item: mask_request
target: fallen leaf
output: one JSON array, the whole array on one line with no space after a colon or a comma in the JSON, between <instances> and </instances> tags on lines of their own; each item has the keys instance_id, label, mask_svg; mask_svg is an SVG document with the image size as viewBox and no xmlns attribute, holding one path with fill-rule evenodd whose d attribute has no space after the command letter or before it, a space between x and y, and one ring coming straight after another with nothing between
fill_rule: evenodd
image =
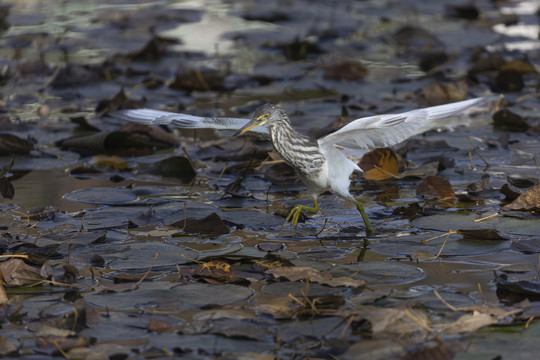
<instances>
[{"instance_id":1,"label":"fallen leaf","mask_svg":"<svg viewBox=\"0 0 540 360\"><path fill-rule=\"evenodd\" d=\"M503 210L515 210L536 211L540 210L540 183L535 185L535 186L521 194L519 197L509 204L502 207Z\"/></svg>"},{"instance_id":2,"label":"fallen leaf","mask_svg":"<svg viewBox=\"0 0 540 360\"><path fill-rule=\"evenodd\" d=\"M128 98L122 88L112 99L107 99L100 101L95 110L97 117L101 117L107 113L123 109L133 109L140 108L145 103L145 99L143 98L140 100L133 100Z\"/></svg>"},{"instance_id":3,"label":"fallen leaf","mask_svg":"<svg viewBox=\"0 0 540 360\"><path fill-rule=\"evenodd\" d=\"M505 200L509 201L513 201L518 198L521 194L521 192L515 190L509 184L505 184L501 187L500 192L505 196Z\"/></svg>"},{"instance_id":4,"label":"fallen leaf","mask_svg":"<svg viewBox=\"0 0 540 360\"><path fill-rule=\"evenodd\" d=\"M325 79L342 80L357 81L363 79L367 75L368 71L366 67L359 62L353 61L344 61L333 64L327 66L324 72L323 76Z\"/></svg>"},{"instance_id":5,"label":"fallen leaf","mask_svg":"<svg viewBox=\"0 0 540 360\"><path fill-rule=\"evenodd\" d=\"M184 232L188 233L209 234L228 234L230 230L220 217L215 213L213 213L208 216L202 219L197 219L187 218L187 219L178 221L170 225L181 228Z\"/></svg>"},{"instance_id":6,"label":"fallen leaf","mask_svg":"<svg viewBox=\"0 0 540 360\"><path fill-rule=\"evenodd\" d=\"M422 92L425 98L431 103L445 103L451 101L460 101L465 99L467 92L468 87L466 81L458 81L456 82L436 82L422 87Z\"/></svg>"},{"instance_id":7,"label":"fallen leaf","mask_svg":"<svg viewBox=\"0 0 540 360\"><path fill-rule=\"evenodd\" d=\"M473 332L485 326L486 326L498 323L498 318L490 314L474 311L473 313L462 315L458 320L439 329L439 332L447 334L451 334L466 333Z\"/></svg>"},{"instance_id":8,"label":"fallen leaf","mask_svg":"<svg viewBox=\"0 0 540 360\"><path fill-rule=\"evenodd\" d=\"M445 11L445 15L449 17L461 18L462 19L474 20L479 17L480 13L477 7L473 4L457 4L453 5L447 5Z\"/></svg>"},{"instance_id":9,"label":"fallen leaf","mask_svg":"<svg viewBox=\"0 0 540 360\"><path fill-rule=\"evenodd\" d=\"M444 200L455 200L455 194L453 189L450 183L447 179L440 176L427 176L424 180L417 188L416 193L417 196L424 196L433 197L437 199Z\"/></svg>"},{"instance_id":10,"label":"fallen leaf","mask_svg":"<svg viewBox=\"0 0 540 360\"><path fill-rule=\"evenodd\" d=\"M196 177L196 173L190 161L186 157L180 156L173 156L157 162L142 171L144 173L148 173L161 176L163 177L180 179L185 185L189 183Z\"/></svg>"},{"instance_id":11,"label":"fallen leaf","mask_svg":"<svg viewBox=\"0 0 540 360\"><path fill-rule=\"evenodd\" d=\"M366 282L363 280L359 280L348 277L341 277L333 278L331 274L326 271L320 272L317 270L309 267L297 266L284 266L267 270L266 272L275 276L276 278L283 277L291 281L309 280L310 281L334 287L346 286L351 287L359 287L364 286Z\"/></svg>"},{"instance_id":12,"label":"fallen leaf","mask_svg":"<svg viewBox=\"0 0 540 360\"><path fill-rule=\"evenodd\" d=\"M483 175L482 175L481 179L475 182L470 184L467 186L467 190L468 194L472 195L476 195L478 194L487 188L489 184L490 178L489 174L485 174Z\"/></svg>"},{"instance_id":13,"label":"fallen leaf","mask_svg":"<svg viewBox=\"0 0 540 360\"><path fill-rule=\"evenodd\" d=\"M144 212L138 216L133 218L130 218L128 226L129 228L146 227L150 226L163 225L163 218L155 215L155 211L152 209L148 209L148 211Z\"/></svg>"},{"instance_id":14,"label":"fallen leaf","mask_svg":"<svg viewBox=\"0 0 540 360\"><path fill-rule=\"evenodd\" d=\"M6 356L14 353L17 351L17 347L14 345L6 338L2 335L0 335L0 356Z\"/></svg>"},{"instance_id":15,"label":"fallen leaf","mask_svg":"<svg viewBox=\"0 0 540 360\"><path fill-rule=\"evenodd\" d=\"M149 323L147 328L149 332L166 333L170 333L175 331L176 329L177 328L165 320L152 318Z\"/></svg>"},{"instance_id":16,"label":"fallen leaf","mask_svg":"<svg viewBox=\"0 0 540 360\"><path fill-rule=\"evenodd\" d=\"M506 240L508 239L502 236L496 231L492 229L475 229L473 230L457 230L457 233L465 237L466 238L474 239L489 240Z\"/></svg>"},{"instance_id":17,"label":"fallen leaf","mask_svg":"<svg viewBox=\"0 0 540 360\"><path fill-rule=\"evenodd\" d=\"M358 165L364 172L364 178L368 180L378 181L390 179L399 174L399 166L397 157L393 150L389 148L378 148L365 154L360 161Z\"/></svg>"},{"instance_id":18,"label":"fallen leaf","mask_svg":"<svg viewBox=\"0 0 540 360\"><path fill-rule=\"evenodd\" d=\"M523 117L507 109L501 109L493 113L494 127L501 130L510 131L522 132L526 131L529 127L528 123L523 119Z\"/></svg>"},{"instance_id":19,"label":"fallen leaf","mask_svg":"<svg viewBox=\"0 0 540 360\"><path fill-rule=\"evenodd\" d=\"M16 154L24 155L29 153L34 148L33 144L26 140L22 139L17 136L12 134L2 133L0 136L0 156Z\"/></svg>"},{"instance_id":20,"label":"fallen leaf","mask_svg":"<svg viewBox=\"0 0 540 360\"><path fill-rule=\"evenodd\" d=\"M102 168L111 168L117 170L125 170L128 166L127 162L121 157L116 155L106 156L108 155L96 155L90 159L89 164L95 167Z\"/></svg>"},{"instance_id":21,"label":"fallen leaf","mask_svg":"<svg viewBox=\"0 0 540 360\"><path fill-rule=\"evenodd\" d=\"M14 287L34 285L41 282L43 278L40 274L40 269L31 266L26 264L23 260L14 258L0 263L0 272L2 276L4 283L7 287Z\"/></svg>"}]
</instances>

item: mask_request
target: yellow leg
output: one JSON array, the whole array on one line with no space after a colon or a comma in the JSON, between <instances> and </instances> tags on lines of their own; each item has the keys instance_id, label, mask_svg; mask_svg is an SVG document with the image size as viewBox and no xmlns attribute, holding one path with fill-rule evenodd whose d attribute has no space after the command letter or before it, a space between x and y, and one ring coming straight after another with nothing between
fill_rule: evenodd
<instances>
[{"instance_id":1,"label":"yellow leg","mask_svg":"<svg viewBox=\"0 0 540 360\"><path fill-rule=\"evenodd\" d=\"M310 207L302 205L295 205L289 214L286 218L284 224L283 222L282 228L286 225L289 220L291 220L292 225L296 228L300 216L302 212L302 211L306 211L310 212L314 214L318 212L320 208L316 199L313 200L314 203L314 207Z\"/></svg>"},{"instance_id":2,"label":"yellow leg","mask_svg":"<svg viewBox=\"0 0 540 360\"><path fill-rule=\"evenodd\" d=\"M374 229L370 224L366 213L365 212L364 208L361 202L355 199L354 202L354 203L356 206L362 217L365 224L366 230L368 232L372 232Z\"/></svg>"}]
</instances>

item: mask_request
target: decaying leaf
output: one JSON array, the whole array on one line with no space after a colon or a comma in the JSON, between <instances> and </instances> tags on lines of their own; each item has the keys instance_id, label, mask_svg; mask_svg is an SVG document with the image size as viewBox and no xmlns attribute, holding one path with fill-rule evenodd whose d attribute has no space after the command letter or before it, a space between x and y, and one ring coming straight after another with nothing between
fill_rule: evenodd
<instances>
[{"instance_id":1,"label":"decaying leaf","mask_svg":"<svg viewBox=\"0 0 540 360\"><path fill-rule=\"evenodd\" d=\"M428 318L425 312L413 309L404 309L384 308L370 307L361 311L359 315L354 316L353 327L364 327L366 319L370 326L364 329L370 331L374 337L384 337L388 336L401 338L405 336L409 338L413 337L420 341L426 337L431 331Z\"/></svg>"},{"instance_id":2,"label":"decaying leaf","mask_svg":"<svg viewBox=\"0 0 540 360\"><path fill-rule=\"evenodd\" d=\"M66 350L79 347L83 347L88 346L87 342L84 338L80 337L74 337L48 336L37 337L36 344L40 351L45 353L51 355L59 353L59 348Z\"/></svg>"},{"instance_id":3,"label":"decaying leaf","mask_svg":"<svg viewBox=\"0 0 540 360\"><path fill-rule=\"evenodd\" d=\"M358 165L364 172L364 178L368 180L380 181L390 179L399 174L399 165L397 157L393 150L389 148L378 148L365 154L360 161Z\"/></svg>"},{"instance_id":4,"label":"decaying leaf","mask_svg":"<svg viewBox=\"0 0 540 360\"><path fill-rule=\"evenodd\" d=\"M363 280L359 280L348 277L341 277L333 278L331 274L325 271L321 272L309 267L297 266L285 266L267 270L266 273L273 274L276 278L283 277L291 281L309 280L310 282L314 282L334 287L344 286L355 287L359 287L364 286L366 282Z\"/></svg>"},{"instance_id":5,"label":"decaying leaf","mask_svg":"<svg viewBox=\"0 0 540 360\"><path fill-rule=\"evenodd\" d=\"M491 240L506 240L506 238L502 236L496 231L492 229L475 229L471 230L457 230L457 233L464 236L466 238L474 239Z\"/></svg>"},{"instance_id":6,"label":"decaying leaf","mask_svg":"<svg viewBox=\"0 0 540 360\"><path fill-rule=\"evenodd\" d=\"M349 61L340 62L327 66L325 70L323 75L325 79L342 80L357 81L363 79L367 75L368 71L366 67L359 62Z\"/></svg>"},{"instance_id":7,"label":"decaying leaf","mask_svg":"<svg viewBox=\"0 0 540 360\"><path fill-rule=\"evenodd\" d=\"M468 194L472 195L476 195L478 194L487 188L489 184L490 178L489 174L485 174L483 175L482 175L481 179L475 182L470 184L467 186L467 190Z\"/></svg>"},{"instance_id":8,"label":"decaying leaf","mask_svg":"<svg viewBox=\"0 0 540 360\"><path fill-rule=\"evenodd\" d=\"M23 260L14 258L0 263L0 272L2 276L4 282L7 287L13 287L35 285L43 280L43 278L40 274L40 269L31 266L26 264Z\"/></svg>"},{"instance_id":9,"label":"decaying leaf","mask_svg":"<svg viewBox=\"0 0 540 360\"><path fill-rule=\"evenodd\" d=\"M431 197L442 200L455 200L455 194L451 184L447 179L440 176L427 176L424 180L417 188L416 193L417 196L424 196Z\"/></svg>"},{"instance_id":10,"label":"decaying leaf","mask_svg":"<svg viewBox=\"0 0 540 360\"><path fill-rule=\"evenodd\" d=\"M5 134L0 134L0 156L6 155L19 154L28 154L34 147L32 143L17 136L12 134L7 134L3 133Z\"/></svg>"},{"instance_id":11,"label":"decaying leaf","mask_svg":"<svg viewBox=\"0 0 540 360\"><path fill-rule=\"evenodd\" d=\"M17 347L11 343L8 339L1 335L0 336L0 356L6 356L13 353L13 355L17 351Z\"/></svg>"},{"instance_id":12,"label":"decaying leaf","mask_svg":"<svg viewBox=\"0 0 540 360\"><path fill-rule=\"evenodd\" d=\"M498 318L493 315L476 311L474 311L471 313L462 315L458 320L441 328L440 332L448 334L466 333L473 332L485 326L486 326L498 323Z\"/></svg>"},{"instance_id":13,"label":"decaying leaf","mask_svg":"<svg viewBox=\"0 0 540 360\"><path fill-rule=\"evenodd\" d=\"M525 131L530 127L527 123L523 118L523 117L507 109L501 109L493 114L494 126L499 129L503 130L512 131L516 131L518 132Z\"/></svg>"},{"instance_id":14,"label":"decaying leaf","mask_svg":"<svg viewBox=\"0 0 540 360\"><path fill-rule=\"evenodd\" d=\"M516 199L512 202L502 207L503 210L515 210L536 211L540 210L540 182L533 187L523 193Z\"/></svg>"},{"instance_id":15,"label":"decaying leaf","mask_svg":"<svg viewBox=\"0 0 540 360\"><path fill-rule=\"evenodd\" d=\"M216 213L213 213L208 216L204 218L200 219L196 219L188 218L187 219L178 221L172 224L172 226L180 227L183 231L187 233L210 234L228 234L230 231L230 229Z\"/></svg>"},{"instance_id":16,"label":"decaying leaf","mask_svg":"<svg viewBox=\"0 0 540 360\"><path fill-rule=\"evenodd\" d=\"M97 155L92 157L89 162L92 166L100 168L111 168L117 170L125 170L128 166L127 162L123 158L119 156L113 155L109 156L103 155Z\"/></svg>"},{"instance_id":17,"label":"decaying leaf","mask_svg":"<svg viewBox=\"0 0 540 360\"><path fill-rule=\"evenodd\" d=\"M183 268L179 269L179 274L182 276L194 279L202 279L210 283L216 284L225 282L225 283L233 281L236 273L227 262L218 260L213 260L205 263L202 263L195 268Z\"/></svg>"},{"instance_id":18,"label":"decaying leaf","mask_svg":"<svg viewBox=\"0 0 540 360\"><path fill-rule=\"evenodd\" d=\"M468 86L466 81L458 81L456 82L435 82L431 84L427 85L422 88L422 93L430 102L435 103L439 103L451 101L460 101L464 99L466 95Z\"/></svg>"},{"instance_id":19,"label":"decaying leaf","mask_svg":"<svg viewBox=\"0 0 540 360\"><path fill-rule=\"evenodd\" d=\"M2 169L0 169L0 194L5 198L12 199L14 195L14 188L8 176L8 174L14 164L14 161L12 157L10 161L10 162L2 167Z\"/></svg>"}]
</instances>

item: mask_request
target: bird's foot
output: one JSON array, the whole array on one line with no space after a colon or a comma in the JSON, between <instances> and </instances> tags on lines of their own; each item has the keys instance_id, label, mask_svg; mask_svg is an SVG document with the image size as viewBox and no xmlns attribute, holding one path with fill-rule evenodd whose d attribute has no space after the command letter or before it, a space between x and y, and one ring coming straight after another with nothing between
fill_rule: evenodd
<instances>
[{"instance_id":1,"label":"bird's foot","mask_svg":"<svg viewBox=\"0 0 540 360\"><path fill-rule=\"evenodd\" d=\"M318 212L319 210L318 206L316 207L310 207L302 205L297 205L293 207L283 223L282 228L286 227L285 226L289 221L290 220L295 229L296 229L298 222L300 215L301 217L302 211L306 211L310 212L314 214Z\"/></svg>"}]
</instances>

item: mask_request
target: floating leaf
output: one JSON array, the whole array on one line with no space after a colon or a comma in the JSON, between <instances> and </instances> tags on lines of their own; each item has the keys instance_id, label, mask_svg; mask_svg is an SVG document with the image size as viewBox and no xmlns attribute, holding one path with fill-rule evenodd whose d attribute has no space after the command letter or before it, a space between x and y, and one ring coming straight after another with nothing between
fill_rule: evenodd
<instances>
[{"instance_id":1,"label":"floating leaf","mask_svg":"<svg viewBox=\"0 0 540 360\"><path fill-rule=\"evenodd\" d=\"M191 163L186 157L180 156L175 156L160 161L151 165L142 172L158 175L165 177L175 178L180 179L184 183L189 183L193 180L196 175L196 173Z\"/></svg>"},{"instance_id":2,"label":"floating leaf","mask_svg":"<svg viewBox=\"0 0 540 360\"><path fill-rule=\"evenodd\" d=\"M344 286L353 287L360 287L365 285L365 281L353 279L349 277L339 277L335 278L328 272L321 272L310 267L294 266L286 266L282 267L279 267L267 270L266 273L273 274L276 278L283 277L291 281L307 280L329 286L336 287Z\"/></svg>"},{"instance_id":3,"label":"floating leaf","mask_svg":"<svg viewBox=\"0 0 540 360\"><path fill-rule=\"evenodd\" d=\"M0 156L6 155L19 154L25 155L31 152L34 148L33 144L26 140L22 139L17 136L12 134L8 134L4 133L5 134L0 134Z\"/></svg>"},{"instance_id":4,"label":"floating leaf","mask_svg":"<svg viewBox=\"0 0 540 360\"><path fill-rule=\"evenodd\" d=\"M465 237L466 238L474 239L489 240L506 240L508 239L502 236L496 231L492 229L475 229L473 230L457 230L457 233Z\"/></svg>"},{"instance_id":5,"label":"floating leaf","mask_svg":"<svg viewBox=\"0 0 540 360\"><path fill-rule=\"evenodd\" d=\"M481 192L487 188L489 184L490 178L489 174L486 174L482 175L481 179L475 182L468 185L467 188L467 192L472 195L475 195Z\"/></svg>"},{"instance_id":6,"label":"floating leaf","mask_svg":"<svg viewBox=\"0 0 540 360\"><path fill-rule=\"evenodd\" d=\"M368 71L366 67L359 62L349 61L340 62L327 66L324 72L323 76L325 79L342 80L357 81L363 79L367 75Z\"/></svg>"},{"instance_id":7,"label":"floating leaf","mask_svg":"<svg viewBox=\"0 0 540 360\"><path fill-rule=\"evenodd\" d=\"M128 166L127 162L123 158L119 156L114 155L110 156L102 155L96 155L90 159L89 164L96 167L107 168L111 168L117 170L125 170Z\"/></svg>"},{"instance_id":8,"label":"floating leaf","mask_svg":"<svg viewBox=\"0 0 540 360\"><path fill-rule=\"evenodd\" d=\"M528 130L529 126L523 117L507 109L500 109L493 114L494 126L499 129L503 130L510 131L522 132Z\"/></svg>"},{"instance_id":9,"label":"floating leaf","mask_svg":"<svg viewBox=\"0 0 540 360\"><path fill-rule=\"evenodd\" d=\"M8 260L0 263L0 274L2 274L2 278L5 285L9 287L15 287L24 286L35 285L42 282L43 278L40 273L39 269L26 264L25 262L20 259L13 258L13 259Z\"/></svg>"},{"instance_id":10,"label":"floating leaf","mask_svg":"<svg viewBox=\"0 0 540 360\"><path fill-rule=\"evenodd\" d=\"M416 194L418 196L426 196L431 197L442 200L455 200L455 194L451 184L447 179L440 176L429 176L417 187Z\"/></svg>"},{"instance_id":11,"label":"floating leaf","mask_svg":"<svg viewBox=\"0 0 540 360\"><path fill-rule=\"evenodd\" d=\"M503 210L517 210L536 211L540 210L540 182L538 184L523 193L516 199L512 202L502 207Z\"/></svg>"},{"instance_id":12,"label":"floating leaf","mask_svg":"<svg viewBox=\"0 0 540 360\"><path fill-rule=\"evenodd\" d=\"M360 161L358 165L364 172L364 178L368 180L380 181L390 179L399 174L399 166L397 157L393 150L389 148L378 148L365 154Z\"/></svg>"},{"instance_id":13,"label":"floating leaf","mask_svg":"<svg viewBox=\"0 0 540 360\"><path fill-rule=\"evenodd\" d=\"M187 218L187 219L178 221L171 225L182 228L184 232L188 233L209 234L228 234L230 230L220 217L215 213L213 213L202 219L197 219Z\"/></svg>"}]
</instances>

